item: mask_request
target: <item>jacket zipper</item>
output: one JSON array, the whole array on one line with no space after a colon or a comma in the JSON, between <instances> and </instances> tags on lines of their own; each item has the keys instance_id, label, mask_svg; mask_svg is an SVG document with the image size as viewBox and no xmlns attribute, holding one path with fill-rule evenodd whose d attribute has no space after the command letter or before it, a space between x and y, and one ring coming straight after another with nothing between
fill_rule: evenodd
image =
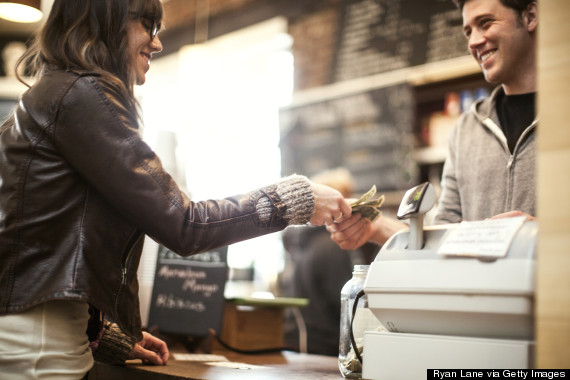
<instances>
[{"instance_id":1,"label":"jacket zipper","mask_svg":"<svg viewBox=\"0 0 570 380\"><path fill-rule=\"evenodd\" d=\"M130 239L127 245L126 255L127 256L123 255L121 274L121 281L122 285L126 285L127 279L127 273L128 263L133 253L133 250L137 243L140 239L142 235L140 235L138 229Z\"/></svg>"},{"instance_id":2,"label":"jacket zipper","mask_svg":"<svg viewBox=\"0 0 570 380\"><path fill-rule=\"evenodd\" d=\"M115 310L118 314L117 306L119 297L122 287L127 285L128 263L133 254L134 248L136 244L144 235L139 234L139 230L136 230L131 237L127 245L126 255L124 254L121 262L122 266L121 271L121 283L115 299Z\"/></svg>"},{"instance_id":3,"label":"jacket zipper","mask_svg":"<svg viewBox=\"0 0 570 380\"><path fill-rule=\"evenodd\" d=\"M538 121L537 117L522 133L515 145L512 155L511 153L507 164L508 175L507 192L507 196L506 201L504 207L505 212L509 210L512 202L512 190L511 192L512 186L512 166L516 157L518 153L519 147L526 138L531 132L534 128Z\"/></svg>"},{"instance_id":4,"label":"jacket zipper","mask_svg":"<svg viewBox=\"0 0 570 380\"><path fill-rule=\"evenodd\" d=\"M517 153L519 146L526 138L531 132L534 128L538 122L538 119L535 119L522 133L519 138L515 146L513 154L514 155Z\"/></svg>"}]
</instances>

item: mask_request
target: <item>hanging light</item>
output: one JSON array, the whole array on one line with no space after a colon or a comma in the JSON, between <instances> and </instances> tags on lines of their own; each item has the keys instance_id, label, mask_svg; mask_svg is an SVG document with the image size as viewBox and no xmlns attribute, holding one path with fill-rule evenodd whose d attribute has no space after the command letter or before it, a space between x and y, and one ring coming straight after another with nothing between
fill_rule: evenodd
<instances>
[{"instance_id":1,"label":"hanging light","mask_svg":"<svg viewBox=\"0 0 570 380\"><path fill-rule=\"evenodd\" d=\"M15 22L26 23L32 23L41 20L43 14L40 7L40 0L15 0L11 1L0 1L0 18Z\"/></svg>"}]
</instances>

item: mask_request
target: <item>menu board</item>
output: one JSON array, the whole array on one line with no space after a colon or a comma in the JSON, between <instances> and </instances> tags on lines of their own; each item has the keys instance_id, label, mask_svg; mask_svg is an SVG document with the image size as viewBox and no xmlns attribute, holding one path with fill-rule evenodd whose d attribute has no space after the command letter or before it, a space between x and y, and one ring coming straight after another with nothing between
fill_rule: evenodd
<instances>
[{"instance_id":1,"label":"menu board","mask_svg":"<svg viewBox=\"0 0 570 380\"><path fill-rule=\"evenodd\" d=\"M296 173L310 176L322 171L341 166L349 170L355 179L355 191L360 193L368 190L372 185L376 185L379 191L401 190L408 187L415 181L417 168L411 154L414 142L413 127L414 103L412 90L409 84L400 84L328 100L281 109L280 113L282 172L283 176Z\"/></svg>"},{"instance_id":2,"label":"menu board","mask_svg":"<svg viewBox=\"0 0 570 380\"><path fill-rule=\"evenodd\" d=\"M182 257L160 245L157 258L157 262L148 323L149 326L156 326L161 332L165 333L201 337L208 335L208 329L212 328L217 331L221 330L224 306L224 289L227 277L227 247L217 249L188 257Z\"/></svg>"},{"instance_id":3,"label":"menu board","mask_svg":"<svg viewBox=\"0 0 570 380\"><path fill-rule=\"evenodd\" d=\"M450 0L344 0L342 8L342 23L339 29L339 35L333 82L337 82L418 65L467 55L467 43L463 33L461 13Z\"/></svg>"}]
</instances>

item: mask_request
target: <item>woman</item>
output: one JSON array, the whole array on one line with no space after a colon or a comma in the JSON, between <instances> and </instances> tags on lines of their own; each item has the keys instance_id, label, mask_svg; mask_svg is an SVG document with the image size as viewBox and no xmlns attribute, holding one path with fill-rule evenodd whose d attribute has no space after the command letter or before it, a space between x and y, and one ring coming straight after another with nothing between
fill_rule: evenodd
<instances>
[{"instance_id":1,"label":"woman","mask_svg":"<svg viewBox=\"0 0 570 380\"><path fill-rule=\"evenodd\" d=\"M0 129L0 378L36 378L81 379L92 366L93 358L113 362L122 362L127 358L139 358L155 364L167 364L168 350L163 342L141 331L136 273L145 233L181 255L188 255L280 230L291 224L329 224L351 214L350 206L336 190L309 182L304 176L293 176L247 194L214 201L191 202L163 169L155 153L140 139L136 103L133 93L133 84L143 84L151 56L163 48L157 33L161 26L162 8L159 0L101 0L75 1L55 0L47 22L23 61L30 63L38 81L23 95L13 115ZM117 325L106 322L102 315L108 316Z\"/></svg>"}]
</instances>

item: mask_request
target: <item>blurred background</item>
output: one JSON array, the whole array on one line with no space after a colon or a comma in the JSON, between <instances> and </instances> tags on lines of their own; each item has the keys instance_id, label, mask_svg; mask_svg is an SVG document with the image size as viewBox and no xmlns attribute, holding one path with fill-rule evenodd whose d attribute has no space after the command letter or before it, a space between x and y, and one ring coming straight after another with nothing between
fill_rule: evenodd
<instances>
[{"instance_id":1,"label":"blurred background","mask_svg":"<svg viewBox=\"0 0 570 380\"><path fill-rule=\"evenodd\" d=\"M358 196L374 185L387 197L383 212L392 214L408 188L428 180L438 189L448 133L461 112L490 89L467 51L461 25L461 16L450 0L221 0L163 0L166 16L160 38L165 50L153 58L145 85L136 89L144 116L143 138L156 150L170 172L194 200L223 197L261 186L293 173L311 176L324 170L343 167L354 177L354 196ZM228 247L229 280L225 290L227 297L264 292L279 296L278 281L289 259L280 233ZM568 112L561 104L568 101L568 93L556 86L569 81L567 44L558 49L567 31L568 2L555 0L556 5L547 5L540 35L542 86L552 94L551 101L540 98L540 105L552 105L557 112ZM43 13L42 19L27 24L0 19L0 121L7 116L25 87L16 81L11 68L33 34L42 24L53 0L33 1ZM562 247L547 252L568 251L568 236L558 226L568 226L568 208L549 203L548 199L568 199L556 191L567 186L567 176L548 176L562 181L562 186L542 185L541 216L553 216L552 247ZM564 160L570 136L566 127L550 129L541 124L541 131L552 131L542 139L542 152L553 150L563 156L542 155L541 168L557 168ZM158 246L148 240L140 274L142 292L151 292ZM542 304L544 312L568 331L568 311ZM565 125L568 117L559 116L555 125ZM557 299L568 300L568 296L556 291ZM541 224L541 231L548 231L549 224ZM542 251L543 259L555 258ZM541 244L549 244L549 240L541 238Z\"/></svg>"}]
</instances>

